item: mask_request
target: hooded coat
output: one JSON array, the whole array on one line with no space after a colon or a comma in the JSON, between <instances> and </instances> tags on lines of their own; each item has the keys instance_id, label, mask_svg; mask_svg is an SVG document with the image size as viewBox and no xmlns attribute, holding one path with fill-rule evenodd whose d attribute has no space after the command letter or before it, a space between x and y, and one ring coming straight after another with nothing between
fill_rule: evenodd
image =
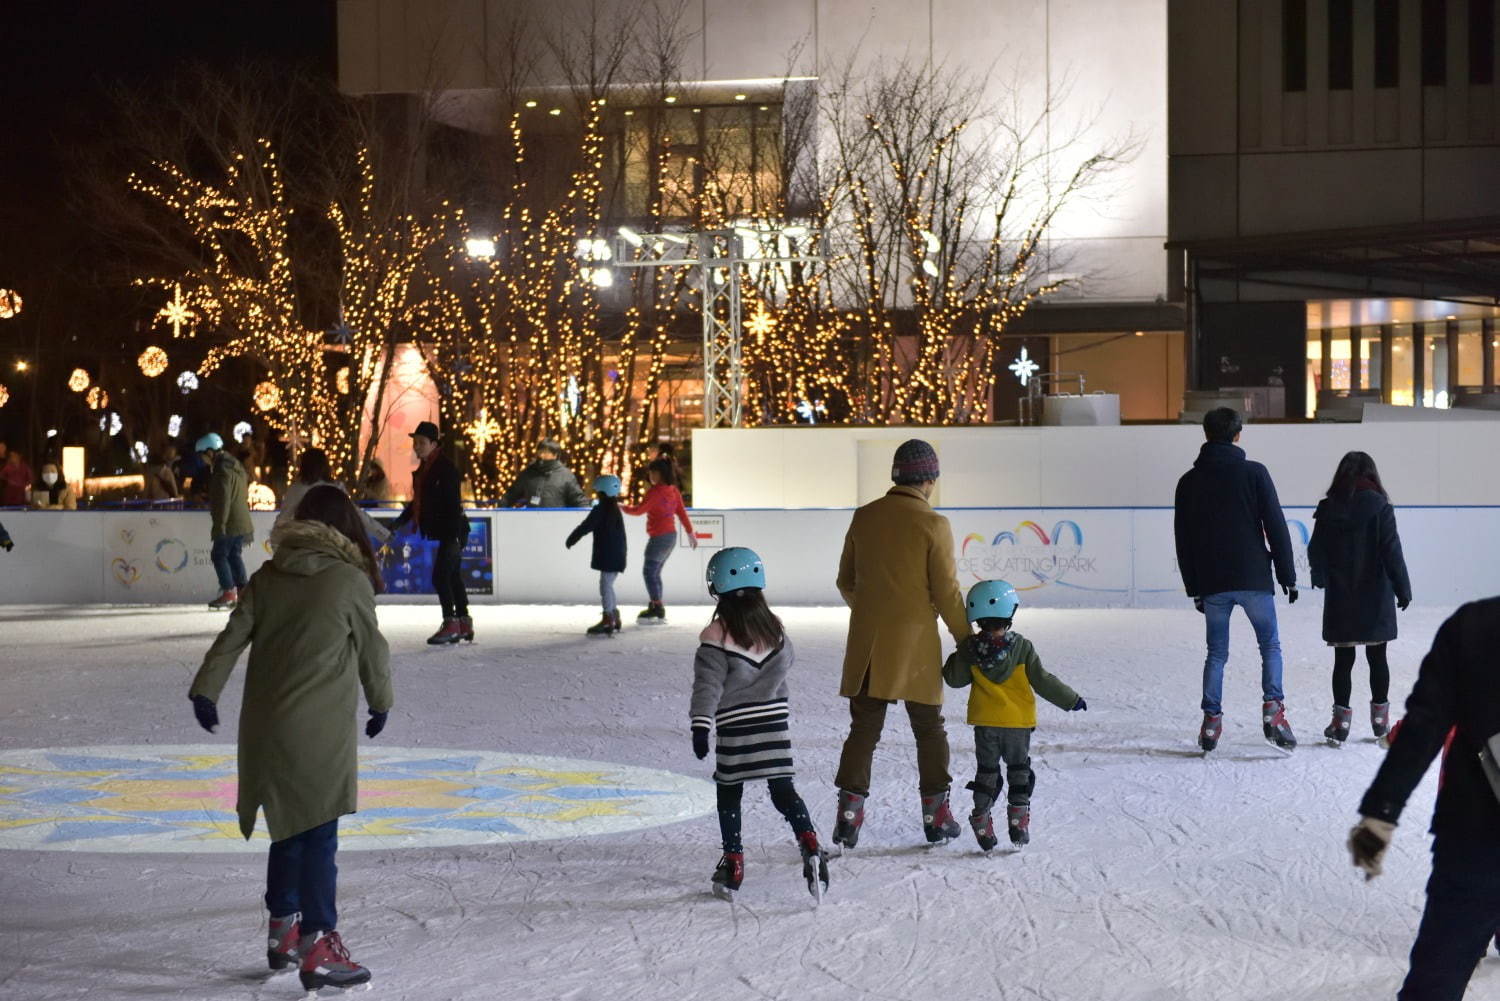
<instances>
[{"instance_id":1,"label":"hooded coat","mask_svg":"<svg viewBox=\"0 0 1500 1001\"><path fill-rule=\"evenodd\" d=\"M1314 515L1315 527L1307 548L1313 586L1327 589L1323 614L1323 639L1330 644L1369 644L1389 642L1397 637L1396 600L1411 601L1411 586L1400 543L1393 508L1385 496L1373 489L1358 489L1348 497L1328 497L1320 502Z\"/></svg>"},{"instance_id":2,"label":"hooded coat","mask_svg":"<svg viewBox=\"0 0 1500 1001\"><path fill-rule=\"evenodd\" d=\"M535 460L523 471L503 497L502 506L509 507L520 505L536 508L586 507L587 500L574 474L559 459Z\"/></svg>"},{"instance_id":3,"label":"hooded coat","mask_svg":"<svg viewBox=\"0 0 1500 1001\"><path fill-rule=\"evenodd\" d=\"M955 572L952 531L947 519L935 511L917 487L897 485L884 496L857 509L846 535L836 585L851 611L840 693L844 697L859 695L867 677L869 697L939 705L943 704L942 646L935 621L940 617L957 643L969 635L970 629Z\"/></svg>"},{"instance_id":4,"label":"hooded coat","mask_svg":"<svg viewBox=\"0 0 1500 1001\"><path fill-rule=\"evenodd\" d=\"M1270 474L1262 464L1247 460L1244 451L1230 442L1205 442L1192 469L1181 477L1176 490L1174 528L1179 569L1187 595L1197 597L1232 591L1273 593L1271 570L1274 564L1276 581L1287 589L1296 587L1296 573L1288 528Z\"/></svg>"},{"instance_id":5,"label":"hooded coat","mask_svg":"<svg viewBox=\"0 0 1500 1001\"><path fill-rule=\"evenodd\" d=\"M219 451L214 459L209 487L209 504L212 522L211 539L253 537L253 530L248 501L248 474L240 461L226 451Z\"/></svg>"},{"instance_id":6,"label":"hooded coat","mask_svg":"<svg viewBox=\"0 0 1500 1001\"><path fill-rule=\"evenodd\" d=\"M272 841L280 841L357 810L357 713L360 688L371 711L388 712L393 704L388 648L377 624L374 596L361 551L338 531L320 522L295 521L272 534L276 554L254 574L224 628L207 653L189 692L217 702L242 650L251 647L239 724L237 808L241 833L249 839L259 809L263 807Z\"/></svg>"}]
</instances>

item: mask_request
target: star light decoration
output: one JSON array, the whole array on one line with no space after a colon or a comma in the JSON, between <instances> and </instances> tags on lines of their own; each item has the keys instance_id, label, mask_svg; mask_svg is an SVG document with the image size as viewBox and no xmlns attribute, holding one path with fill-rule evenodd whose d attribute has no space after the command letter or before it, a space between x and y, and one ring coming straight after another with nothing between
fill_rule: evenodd
<instances>
[{"instance_id":1,"label":"star light decoration","mask_svg":"<svg viewBox=\"0 0 1500 1001\"><path fill-rule=\"evenodd\" d=\"M190 327L197 316L183 300L181 284L177 282L174 286L174 296L156 315L173 328L173 338L182 338L182 329L185 325Z\"/></svg>"},{"instance_id":2,"label":"star light decoration","mask_svg":"<svg viewBox=\"0 0 1500 1001\"><path fill-rule=\"evenodd\" d=\"M88 389L92 381L88 372L82 368L75 368L70 375L67 381L67 387L72 391L76 393L83 393Z\"/></svg>"},{"instance_id":3,"label":"star light decoration","mask_svg":"<svg viewBox=\"0 0 1500 1001\"><path fill-rule=\"evenodd\" d=\"M489 445L500 439L503 429L498 421L488 415L487 409L481 408L478 418L466 427L466 433L473 443L476 455L482 455Z\"/></svg>"},{"instance_id":4,"label":"star light decoration","mask_svg":"<svg viewBox=\"0 0 1500 1001\"><path fill-rule=\"evenodd\" d=\"M146 348L138 358L138 365L142 373L149 378L159 377L168 368L168 356L164 350L156 346L151 346Z\"/></svg>"},{"instance_id":5,"label":"star light decoration","mask_svg":"<svg viewBox=\"0 0 1500 1001\"><path fill-rule=\"evenodd\" d=\"M1023 387L1027 386L1031 377L1040 370L1040 366L1029 356L1027 348L1023 345L1019 357L1007 368L1016 375Z\"/></svg>"},{"instance_id":6,"label":"star light decoration","mask_svg":"<svg viewBox=\"0 0 1500 1001\"><path fill-rule=\"evenodd\" d=\"M774 316L766 310L764 304L758 304L755 312L745 324L747 330L754 334L758 344L762 344L779 323Z\"/></svg>"}]
</instances>

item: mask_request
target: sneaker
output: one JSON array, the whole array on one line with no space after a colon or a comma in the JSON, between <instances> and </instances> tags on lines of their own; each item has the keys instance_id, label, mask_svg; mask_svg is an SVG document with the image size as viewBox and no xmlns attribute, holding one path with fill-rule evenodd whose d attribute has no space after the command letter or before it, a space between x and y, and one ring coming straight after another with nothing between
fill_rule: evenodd
<instances>
[{"instance_id":1,"label":"sneaker","mask_svg":"<svg viewBox=\"0 0 1500 1001\"><path fill-rule=\"evenodd\" d=\"M1007 812L1008 834L1013 845L1021 846L1029 843L1029 806L1007 806Z\"/></svg>"},{"instance_id":2,"label":"sneaker","mask_svg":"<svg viewBox=\"0 0 1500 1001\"><path fill-rule=\"evenodd\" d=\"M212 610L231 610L237 605L237 589L231 588L225 590L217 597L209 602L207 607Z\"/></svg>"},{"instance_id":3,"label":"sneaker","mask_svg":"<svg viewBox=\"0 0 1500 1001\"><path fill-rule=\"evenodd\" d=\"M827 864L827 854L820 847L816 832L809 831L797 836L803 863L803 874L809 893L820 902L829 885L829 872Z\"/></svg>"},{"instance_id":4,"label":"sneaker","mask_svg":"<svg viewBox=\"0 0 1500 1001\"><path fill-rule=\"evenodd\" d=\"M1296 740L1286 718L1284 702L1279 699L1263 702L1263 730L1265 738L1280 748L1290 750L1296 748Z\"/></svg>"},{"instance_id":5,"label":"sneaker","mask_svg":"<svg viewBox=\"0 0 1500 1001\"><path fill-rule=\"evenodd\" d=\"M1330 746L1341 746L1347 740L1350 731L1352 716L1352 708L1334 705L1332 720L1329 726L1325 728L1324 735Z\"/></svg>"},{"instance_id":6,"label":"sneaker","mask_svg":"<svg viewBox=\"0 0 1500 1001\"><path fill-rule=\"evenodd\" d=\"M282 970L297 963L300 955L298 950L300 934L299 914L292 914L281 918L271 917L269 925L267 951L268 966L272 970Z\"/></svg>"},{"instance_id":7,"label":"sneaker","mask_svg":"<svg viewBox=\"0 0 1500 1001\"><path fill-rule=\"evenodd\" d=\"M865 796L840 789L838 797L838 811L832 838L834 844L851 849L855 847L858 841L860 829L863 823Z\"/></svg>"},{"instance_id":8,"label":"sneaker","mask_svg":"<svg viewBox=\"0 0 1500 1001\"><path fill-rule=\"evenodd\" d=\"M994 829L992 814L987 810L981 813L970 814L969 822L981 850L987 852L995 848L998 842Z\"/></svg>"},{"instance_id":9,"label":"sneaker","mask_svg":"<svg viewBox=\"0 0 1500 1001\"><path fill-rule=\"evenodd\" d=\"M449 645L458 643L462 638L462 631L461 620L454 618L445 619L440 629L427 639L427 645Z\"/></svg>"},{"instance_id":10,"label":"sneaker","mask_svg":"<svg viewBox=\"0 0 1500 1001\"><path fill-rule=\"evenodd\" d=\"M1370 717L1372 733L1378 739L1386 737L1389 731L1390 719L1390 702L1370 702Z\"/></svg>"},{"instance_id":11,"label":"sneaker","mask_svg":"<svg viewBox=\"0 0 1500 1001\"><path fill-rule=\"evenodd\" d=\"M743 881L744 871L743 852L724 852L711 878L713 894L725 900L732 899L733 893L739 889Z\"/></svg>"},{"instance_id":12,"label":"sneaker","mask_svg":"<svg viewBox=\"0 0 1500 1001\"><path fill-rule=\"evenodd\" d=\"M315 991L323 987L345 988L370 982L372 972L353 961L336 930L300 936L299 947L302 957L299 970L300 981L305 990Z\"/></svg>"},{"instance_id":13,"label":"sneaker","mask_svg":"<svg viewBox=\"0 0 1500 1001\"><path fill-rule=\"evenodd\" d=\"M1209 713L1205 711L1198 738L1198 744L1203 751L1210 752L1214 750L1222 735L1222 713Z\"/></svg>"},{"instance_id":14,"label":"sneaker","mask_svg":"<svg viewBox=\"0 0 1500 1001\"><path fill-rule=\"evenodd\" d=\"M934 844L943 843L959 836L961 828L950 808L948 791L921 797L924 833L929 843Z\"/></svg>"}]
</instances>

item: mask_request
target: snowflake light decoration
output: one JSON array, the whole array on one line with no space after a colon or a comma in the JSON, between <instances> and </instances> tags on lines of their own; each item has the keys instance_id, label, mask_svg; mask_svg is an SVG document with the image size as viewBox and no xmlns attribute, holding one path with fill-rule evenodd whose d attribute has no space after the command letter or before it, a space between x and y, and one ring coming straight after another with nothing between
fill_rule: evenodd
<instances>
[{"instance_id":1,"label":"snowflake light decoration","mask_svg":"<svg viewBox=\"0 0 1500 1001\"><path fill-rule=\"evenodd\" d=\"M161 375L168 368L168 356L164 350L156 346L151 346L146 348L138 358L138 365L142 373L149 378L154 378Z\"/></svg>"},{"instance_id":2,"label":"snowflake light decoration","mask_svg":"<svg viewBox=\"0 0 1500 1001\"><path fill-rule=\"evenodd\" d=\"M149 457L148 449L144 441L137 440L134 444L132 450L138 462L143 464L147 462Z\"/></svg>"},{"instance_id":3,"label":"snowflake light decoration","mask_svg":"<svg viewBox=\"0 0 1500 1001\"><path fill-rule=\"evenodd\" d=\"M85 399L87 406L92 410L100 410L108 406L109 400L108 394L100 386L96 385L88 390Z\"/></svg>"},{"instance_id":4,"label":"snowflake light decoration","mask_svg":"<svg viewBox=\"0 0 1500 1001\"><path fill-rule=\"evenodd\" d=\"M1031 377L1040 369L1039 365L1029 357L1027 348L1023 345L1019 357L1007 368L1016 375L1023 387L1027 386Z\"/></svg>"},{"instance_id":5,"label":"snowflake light decoration","mask_svg":"<svg viewBox=\"0 0 1500 1001\"><path fill-rule=\"evenodd\" d=\"M499 438L502 429L498 421L488 415L487 409L481 408L478 418L465 429L474 445L476 455L482 455L488 446Z\"/></svg>"},{"instance_id":6,"label":"snowflake light decoration","mask_svg":"<svg viewBox=\"0 0 1500 1001\"><path fill-rule=\"evenodd\" d=\"M75 393L81 393L87 390L92 381L88 372L82 368L75 368L70 375L67 384L68 388Z\"/></svg>"},{"instance_id":7,"label":"snowflake light decoration","mask_svg":"<svg viewBox=\"0 0 1500 1001\"><path fill-rule=\"evenodd\" d=\"M251 424L246 421L240 421L234 425L232 432L232 436L237 443L242 442L251 434L253 429Z\"/></svg>"},{"instance_id":8,"label":"snowflake light decoration","mask_svg":"<svg viewBox=\"0 0 1500 1001\"><path fill-rule=\"evenodd\" d=\"M184 371L177 378L176 383L181 391L185 395L199 388L199 379L195 372L191 371Z\"/></svg>"},{"instance_id":9,"label":"snowflake light decoration","mask_svg":"<svg viewBox=\"0 0 1500 1001\"><path fill-rule=\"evenodd\" d=\"M170 437L175 438L180 434L182 423L182 419L181 415L174 414L170 416L168 423L168 433Z\"/></svg>"},{"instance_id":10,"label":"snowflake light decoration","mask_svg":"<svg viewBox=\"0 0 1500 1001\"><path fill-rule=\"evenodd\" d=\"M767 311L761 303L745 325L748 330L755 335L757 343L763 343L777 325L777 321L772 314Z\"/></svg>"},{"instance_id":11,"label":"snowflake light decoration","mask_svg":"<svg viewBox=\"0 0 1500 1001\"><path fill-rule=\"evenodd\" d=\"M0 289L0 319L10 319L20 314L22 310L22 299L19 293L10 289Z\"/></svg>"},{"instance_id":12,"label":"snowflake light decoration","mask_svg":"<svg viewBox=\"0 0 1500 1001\"><path fill-rule=\"evenodd\" d=\"M180 283L174 286L174 297L156 315L166 321L173 329L173 338L182 338L182 327L190 326L197 317L182 299L182 292Z\"/></svg>"}]
</instances>

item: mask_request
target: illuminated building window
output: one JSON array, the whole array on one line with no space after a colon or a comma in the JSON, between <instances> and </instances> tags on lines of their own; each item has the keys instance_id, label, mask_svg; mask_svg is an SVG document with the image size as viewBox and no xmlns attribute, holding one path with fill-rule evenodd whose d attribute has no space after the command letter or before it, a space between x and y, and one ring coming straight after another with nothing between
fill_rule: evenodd
<instances>
[{"instance_id":1,"label":"illuminated building window","mask_svg":"<svg viewBox=\"0 0 1500 1001\"><path fill-rule=\"evenodd\" d=\"M782 195L782 151L780 106L733 105L636 109L639 113L617 119L619 129L613 137L611 173L617 190L610 214L619 219L648 217L654 197L660 197L663 220L692 220L702 199L709 198L726 217L745 217L776 210Z\"/></svg>"}]
</instances>

